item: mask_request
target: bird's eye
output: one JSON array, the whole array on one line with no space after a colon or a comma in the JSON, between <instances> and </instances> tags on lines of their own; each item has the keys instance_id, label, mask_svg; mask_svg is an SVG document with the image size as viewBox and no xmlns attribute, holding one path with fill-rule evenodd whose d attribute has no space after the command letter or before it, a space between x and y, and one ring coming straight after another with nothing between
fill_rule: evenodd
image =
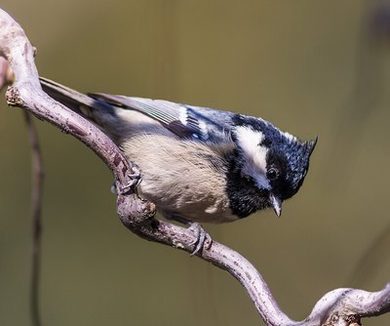
<instances>
[{"instance_id":1,"label":"bird's eye","mask_svg":"<svg viewBox=\"0 0 390 326\"><path fill-rule=\"evenodd\" d=\"M279 171L275 168L270 168L267 172L267 178L270 180L275 180L279 175Z\"/></svg>"}]
</instances>

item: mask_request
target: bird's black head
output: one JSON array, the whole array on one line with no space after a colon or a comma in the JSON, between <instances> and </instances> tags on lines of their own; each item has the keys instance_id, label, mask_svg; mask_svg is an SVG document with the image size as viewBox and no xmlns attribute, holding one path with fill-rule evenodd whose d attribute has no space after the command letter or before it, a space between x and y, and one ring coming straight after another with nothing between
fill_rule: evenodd
<instances>
[{"instance_id":1,"label":"bird's black head","mask_svg":"<svg viewBox=\"0 0 390 326\"><path fill-rule=\"evenodd\" d=\"M237 148L234 162L236 177L241 179L240 183L238 179L234 181L240 184L233 192L230 188L231 206L233 212L242 217L246 216L259 209L272 207L277 215L281 214L282 202L296 194L303 182L308 170L310 156L316 144L317 139L313 141L301 141L295 137L278 129L270 123L261 119L241 115L237 115L234 122L235 126L232 136ZM233 186L230 180L229 185Z\"/></svg>"}]
</instances>

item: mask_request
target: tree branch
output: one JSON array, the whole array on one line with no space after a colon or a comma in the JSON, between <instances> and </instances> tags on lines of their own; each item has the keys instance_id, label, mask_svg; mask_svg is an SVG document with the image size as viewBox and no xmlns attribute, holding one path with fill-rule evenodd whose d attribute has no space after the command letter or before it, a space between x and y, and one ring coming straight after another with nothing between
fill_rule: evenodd
<instances>
[{"instance_id":1,"label":"tree branch","mask_svg":"<svg viewBox=\"0 0 390 326\"><path fill-rule=\"evenodd\" d=\"M69 133L87 145L100 157L113 173L116 181L117 195L117 212L123 224L130 230L145 239L161 243L190 252L194 251L196 236L192 230L154 219L155 207L152 203L140 199L134 191L133 187L135 183L134 177L137 173L135 166L127 160L115 144L101 131L82 117L55 101L42 91L39 83L37 70L34 63L34 50L21 27L5 12L0 9L0 52L8 61L16 79L6 93L9 105L21 107L43 120L48 121L63 131ZM303 321L297 322L290 319L279 307L266 283L258 271L243 256L231 249L215 241L207 240L204 249L196 255L201 258L214 264L234 276L245 288L261 317L267 325L336 325L340 326L345 325L359 324L361 317L375 316L388 312L390 308L390 286L386 286L382 291L372 293L360 290L350 289L339 289L330 292L318 301L309 317Z\"/></svg>"}]
</instances>

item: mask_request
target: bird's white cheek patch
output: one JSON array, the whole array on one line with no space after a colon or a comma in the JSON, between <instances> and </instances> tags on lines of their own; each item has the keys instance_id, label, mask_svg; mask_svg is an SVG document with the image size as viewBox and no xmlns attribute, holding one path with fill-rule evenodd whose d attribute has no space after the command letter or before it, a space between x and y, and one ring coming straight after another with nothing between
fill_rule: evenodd
<instances>
[{"instance_id":1,"label":"bird's white cheek patch","mask_svg":"<svg viewBox=\"0 0 390 326\"><path fill-rule=\"evenodd\" d=\"M269 189L270 185L266 177L266 158L268 150L265 146L260 145L264 137L263 133L259 131L255 131L251 128L241 126L243 127L237 127L236 132L237 141L238 145L241 149L246 159L243 168L243 173L253 177L256 181L259 186L263 188Z\"/></svg>"},{"instance_id":2,"label":"bird's white cheek patch","mask_svg":"<svg viewBox=\"0 0 390 326\"><path fill-rule=\"evenodd\" d=\"M236 130L237 141L238 145L241 149L247 159L249 164L264 173L266 172L266 157L268 150L265 146L260 145L264 137L263 133L259 131L255 131L248 127L238 127Z\"/></svg>"}]
</instances>

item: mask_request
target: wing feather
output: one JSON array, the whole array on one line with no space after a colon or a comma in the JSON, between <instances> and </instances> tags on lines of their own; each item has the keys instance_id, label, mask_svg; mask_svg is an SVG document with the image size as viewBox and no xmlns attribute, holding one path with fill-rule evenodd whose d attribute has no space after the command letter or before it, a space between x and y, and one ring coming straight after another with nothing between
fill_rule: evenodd
<instances>
[{"instance_id":1,"label":"wing feather","mask_svg":"<svg viewBox=\"0 0 390 326\"><path fill-rule=\"evenodd\" d=\"M150 99L117 95L112 95L101 93L93 93L88 95L97 100L102 101L108 104L125 109L135 110L144 114L156 120L169 130L180 137L185 138L192 138L204 141L215 141L218 137L218 141L222 141L226 136L226 126L216 121L211 120L204 114L197 112L196 107L193 107L164 100L154 100ZM214 111L213 116L217 115L217 110L202 108L203 111L209 110Z\"/></svg>"}]
</instances>

